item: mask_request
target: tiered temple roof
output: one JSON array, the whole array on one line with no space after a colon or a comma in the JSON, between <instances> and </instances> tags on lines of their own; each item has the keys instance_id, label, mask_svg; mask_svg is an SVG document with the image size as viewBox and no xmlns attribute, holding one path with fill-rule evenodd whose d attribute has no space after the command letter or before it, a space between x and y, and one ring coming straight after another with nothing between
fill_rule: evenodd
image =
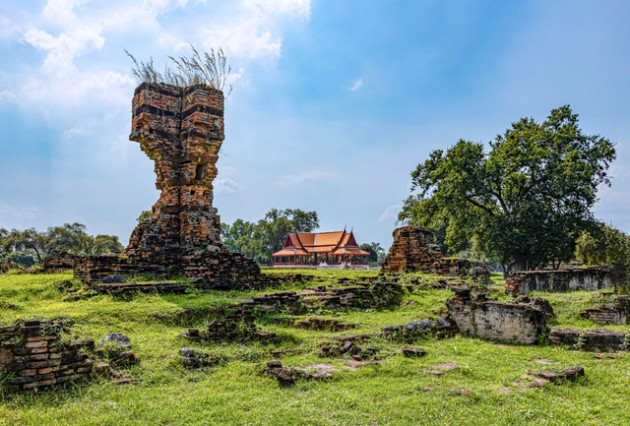
<instances>
[{"instance_id":1,"label":"tiered temple roof","mask_svg":"<svg viewBox=\"0 0 630 426\"><path fill-rule=\"evenodd\" d=\"M301 232L289 233L281 250L273 254L274 257L287 256L308 256L312 255L335 256L368 256L369 253L360 249L354 236L352 230L349 234L345 231L326 232L320 233L303 233Z\"/></svg>"}]
</instances>

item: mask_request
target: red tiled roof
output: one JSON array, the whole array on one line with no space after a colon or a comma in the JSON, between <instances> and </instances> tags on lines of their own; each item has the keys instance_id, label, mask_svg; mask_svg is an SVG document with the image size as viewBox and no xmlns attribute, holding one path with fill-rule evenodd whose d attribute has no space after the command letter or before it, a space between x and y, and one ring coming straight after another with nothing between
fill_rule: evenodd
<instances>
[{"instance_id":1,"label":"red tiled roof","mask_svg":"<svg viewBox=\"0 0 630 426\"><path fill-rule=\"evenodd\" d=\"M336 232L312 233L304 233L298 232L293 234L289 233L288 237L285 242L283 249L273 254L273 256L307 255L315 253L325 253L333 255L369 255L369 253L360 249L352 232L348 233L344 231L334 231Z\"/></svg>"}]
</instances>

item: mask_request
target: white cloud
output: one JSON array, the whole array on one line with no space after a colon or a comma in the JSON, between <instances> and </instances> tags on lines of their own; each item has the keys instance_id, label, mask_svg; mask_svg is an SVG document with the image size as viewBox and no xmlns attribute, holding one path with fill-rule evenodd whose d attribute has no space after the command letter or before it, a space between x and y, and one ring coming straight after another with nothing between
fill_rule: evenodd
<instances>
[{"instance_id":1,"label":"white cloud","mask_svg":"<svg viewBox=\"0 0 630 426\"><path fill-rule=\"evenodd\" d=\"M358 78L353 84L353 85L348 88L349 91L356 91L360 89L363 85L363 83L364 83L362 78Z\"/></svg>"},{"instance_id":2,"label":"white cloud","mask_svg":"<svg viewBox=\"0 0 630 426\"><path fill-rule=\"evenodd\" d=\"M261 13L286 14L308 19L310 19L310 0L245 0L245 5L251 8L258 9Z\"/></svg>"},{"instance_id":3,"label":"white cloud","mask_svg":"<svg viewBox=\"0 0 630 426\"><path fill-rule=\"evenodd\" d=\"M74 137L83 135L85 132L83 128L81 127L73 127L63 132L62 138L66 140L68 140L74 138Z\"/></svg>"},{"instance_id":4,"label":"white cloud","mask_svg":"<svg viewBox=\"0 0 630 426\"><path fill-rule=\"evenodd\" d=\"M381 221L390 221L398 218L398 213L402 207L398 204L394 204L386 208L379 218L378 220Z\"/></svg>"},{"instance_id":5,"label":"white cloud","mask_svg":"<svg viewBox=\"0 0 630 426\"><path fill-rule=\"evenodd\" d=\"M304 171L297 174L287 175L282 178L282 183L292 185L298 185L303 184L307 182L329 182L336 181L340 180L341 176L337 173L324 171Z\"/></svg>"},{"instance_id":6,"label":"white cloud","mask_svg":"<svg viewBox=\"0 0 630 426\"><path fill-rule=\"evenodd\" d=\"M242 186L232 179L228 178L218 178L213 182L214 188L214 192L217 194L233 194L239 192L243 189Z\"/></svg>"},{"instance_id":7,"label":"white cloud","mask_svg":"<svg viewBox=\"0 0 630 426\"><path fill-rule=\"evenodd\" d=\"M8 90L3 90L1 91L0 92L0 101L5 100L15 100L16 98L16 94Z\"/></svg>"}]
</instances>

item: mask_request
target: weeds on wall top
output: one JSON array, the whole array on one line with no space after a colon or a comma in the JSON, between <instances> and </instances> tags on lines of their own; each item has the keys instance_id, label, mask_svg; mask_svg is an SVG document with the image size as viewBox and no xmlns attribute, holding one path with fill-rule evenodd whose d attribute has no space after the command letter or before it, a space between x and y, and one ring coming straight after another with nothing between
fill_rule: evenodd
<instances>
[{"instance_id":1,"label":"weeds on wall top","mask_svg":"<svg viewBox=\"0 0 630 426\"><path fill-rule=\"evenodd\" d=\"M227 62L226 55L222 49L212 49L208 52L201 54L191 45L192 52L190 56L169 57L174 67L166 66L164 72L157 71L152 57L146 62L136 59L130 52L125 49L125 53L131 58L133 64L131 70L138 83L166 84L181 87L197 85L204 85L222 91L228 96L233 87L227 83L232 68Z\"/></svg>"}]
</instances>

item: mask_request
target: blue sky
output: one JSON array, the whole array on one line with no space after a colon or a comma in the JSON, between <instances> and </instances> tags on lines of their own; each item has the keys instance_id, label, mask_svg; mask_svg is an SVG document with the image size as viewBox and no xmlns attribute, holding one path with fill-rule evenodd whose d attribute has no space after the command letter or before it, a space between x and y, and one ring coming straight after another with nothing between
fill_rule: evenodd
<instances>
[{"instance_id":1,"label":"blue sky","mask_svg":"<svg viewBox=\"0 0 630 426\"><path fill-rule=\"evenodd\" d=\"M586 133L601 134L617 144L618 158L612 167L613 187L601 190L596 216L630 233L630 193L628 186L630 159L630 3L626 1L446 1L237 0L233 1L167 0L71 0L25 1L0 0L0 225L7 228L46 227L76 220L87 225L89 233L117 234L125 243L140 212L149 208L158 198L152 163L129 138L131 97L135 86L123 48L164 67L169 55L188 54L190 42L201 50L224 47L232 65L234 89L226 104L226 139L220 153L214 203L226 223L236 219L259 220L271 207L317 210L322 231L353 227L360 242L376 241L388 248L398 212L409 192L410 172L433 150L453 145L459 138L486 143L524 115L542 121L552 108L571 103Z\"/></svg>"}]
</instances>

